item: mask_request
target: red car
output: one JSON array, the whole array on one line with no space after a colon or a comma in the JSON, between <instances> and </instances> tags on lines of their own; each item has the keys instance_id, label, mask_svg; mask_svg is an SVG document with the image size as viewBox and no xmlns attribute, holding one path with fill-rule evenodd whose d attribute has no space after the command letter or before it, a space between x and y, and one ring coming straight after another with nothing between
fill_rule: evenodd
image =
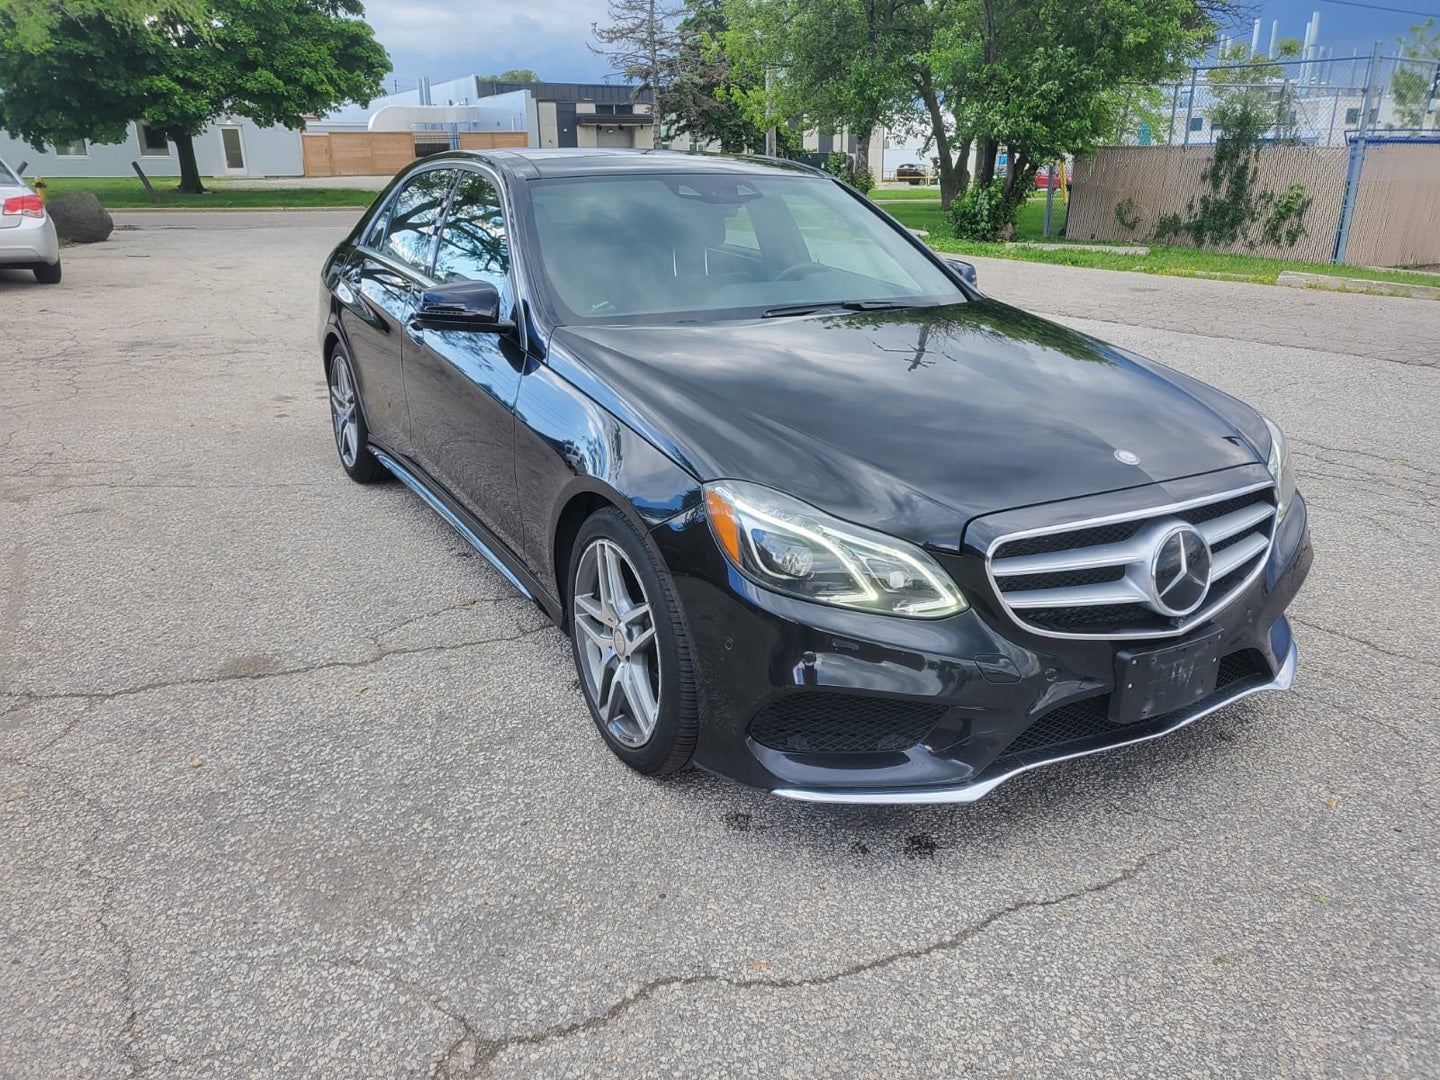
<instances>
[{"instance_id":1,"label":"red car","mask_svg":"<svg viewBox=\"0 0 1440 1080\"><path fill-rule=\"evenodd\" d=\"M1034 181L1036 189L1043 191L1048 190L1052 183L1052 175L1053 173L1055 186L1059 188L1059 169L1052 167L1041 167L1035 174ZM1073 186L1073 178L1067 170L1065 174L1065 187L1068 192Z\"/></svg>"}]
</instances>

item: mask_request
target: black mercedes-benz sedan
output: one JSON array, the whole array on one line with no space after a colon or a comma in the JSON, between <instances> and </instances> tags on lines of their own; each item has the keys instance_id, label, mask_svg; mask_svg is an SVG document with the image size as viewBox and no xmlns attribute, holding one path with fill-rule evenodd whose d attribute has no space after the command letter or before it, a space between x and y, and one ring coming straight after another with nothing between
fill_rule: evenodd
<instances>
[{"instance_id":1,"label":"black mercedes-benz sedan","mask_svg":"<svg viewBox=\"0 0 1440 1080\"><path fill-rule=\"evenodd\" d=\"M341 466L358 483L398 476L571 636L582 690L601 736L619 759L645 774L668 774L691 763L793 799L857 803L971 801L1030 767L1158 737L1253 692L1288 688L1297 659L1285 611L1312 562L1305 512L1280 430L1248 406L1181 373L982 296L967 265L942 259L852 189L796 164L634 151L517 150L432 156L401 172L324 265L319 334Z\"/></svg>"}]
</instances>

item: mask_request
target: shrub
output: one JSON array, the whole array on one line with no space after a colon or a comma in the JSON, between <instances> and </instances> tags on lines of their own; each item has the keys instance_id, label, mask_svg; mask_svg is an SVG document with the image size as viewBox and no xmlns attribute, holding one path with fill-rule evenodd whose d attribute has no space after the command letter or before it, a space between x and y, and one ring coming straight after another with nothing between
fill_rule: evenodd
<instances>
[{"instance_id":1,"label":"shrub","mask_svg":"<svg viewBox=\"0 0 1440 1080\"><path fill-rule=\"evenodd\" d=\"M1018 204L1005 199L1003 180L997 179L988 185L972 184L951 206L951 219L954 235L959 239L978 241L993 241L999 238L1004 230L1014 225L1018 212Z\"/></svg>"},{"instance_id":2,"label":"shrub","mask_svg":"<svg viewBox=\"0 0 1440 1080\"><path fill-rule=\"evenodd\" d=\"M867 193L875 186L873 174L868 168L856 170L851 156L842 152L832 152L827 156L824 167L826 172L850 185L863 193Z\"/></svg>"}]
</instances>

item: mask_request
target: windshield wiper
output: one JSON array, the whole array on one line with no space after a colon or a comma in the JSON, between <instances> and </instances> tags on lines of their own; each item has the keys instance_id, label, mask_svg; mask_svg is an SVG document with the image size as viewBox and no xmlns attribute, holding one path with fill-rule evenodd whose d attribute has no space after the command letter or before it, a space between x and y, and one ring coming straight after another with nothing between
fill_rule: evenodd
<instances>
[{"instance_id":1,"label":"windshield wiper","mask_svg":"<svg viewBox=\"0 0 1440 1080\"><path fill-rule=\"evenodd\" d=\"M836 300L777 306L763 311L764 318L804 315L826 310L869 311L895 309L922 306L901 301L879 300Z\"/></svg>"}]
</instances>

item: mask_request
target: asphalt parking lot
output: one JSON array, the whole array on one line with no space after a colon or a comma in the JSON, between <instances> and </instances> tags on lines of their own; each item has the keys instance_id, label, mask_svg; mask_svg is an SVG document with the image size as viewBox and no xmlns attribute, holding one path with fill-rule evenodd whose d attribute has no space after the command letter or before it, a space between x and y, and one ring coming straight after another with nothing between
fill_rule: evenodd
<instances>
[{"instance_id":1,"label":"asphalt parking lot","mask_svg":"<svg viewBox=\"0 0 1440 1080\"><path fill-rule=\"evenodd\" d=\"M0 271L0 791L0 1077L121 1076L1433 1077L1440 1074L1440 636L1435 569L1440 552L1440 303L982 261L982 288L1217 383L1273 414L1289 433L1312 516L1316 569L1294 608L1302 662L1293 692L1254 698L1160 741L1025 774L974 807L863 809L790 804L699 773L660 783L629 774L603 747L582 707L565 639L402 485L354 486L336 465L315 336L318 263L354 217L316 214L136 215L104 246L67 250L61 287Z\"/></svg>"}]
</instances>

